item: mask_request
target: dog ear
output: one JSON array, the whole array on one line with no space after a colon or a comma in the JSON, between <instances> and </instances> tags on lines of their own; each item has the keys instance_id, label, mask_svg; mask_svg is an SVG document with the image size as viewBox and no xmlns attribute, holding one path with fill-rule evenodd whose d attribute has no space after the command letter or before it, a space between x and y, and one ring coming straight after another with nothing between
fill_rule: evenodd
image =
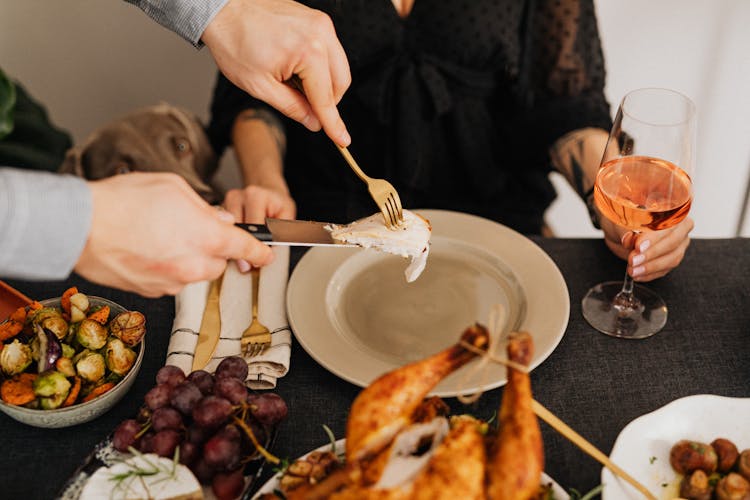
<instances>
[{"instance_id":1,"label":"dog ear","mask_svg":"<svg viewBox=\"0 0 750 500\"><path fill-rule=\"evenodd\" d=\"M83 170L81 159L82 156L81 149L77 147L73 147L68 150L63 161L58 170L59 173L69 173L81 177L85 177Z\"/></svg>"}]
</instances>

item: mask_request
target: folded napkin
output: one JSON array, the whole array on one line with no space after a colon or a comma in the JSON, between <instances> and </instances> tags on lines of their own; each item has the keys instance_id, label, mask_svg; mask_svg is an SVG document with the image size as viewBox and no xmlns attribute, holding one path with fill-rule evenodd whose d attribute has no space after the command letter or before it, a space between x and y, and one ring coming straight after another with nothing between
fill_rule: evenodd
<instances>
[{"instance_id":1,"label":"folded napkin","mask_svg":"<svg viewBox=\"0 0 750 500\"><path fill-rule=\"evenodd\" d=\"M272 344L261 354L254 357L245 357L249 368L246 384L252 389L273 389L277 380L288 372L291 348L291 333L286 315L285 300L289 261L289 247L274 247L275 258L272 264L261 268L260 275L258 311L259 321L272 331ZM221 327L220 338L210 361L204 369L213 373L221 360L229 356L240 355L240 337L251 321L252 290L251 275L240 273L234 263L230 263L225 271L220 292L220 307ZM180 367L186 374L191 372L193 359L210 283L206 281L187 285L175 298L175 317L167 355L166 363Z\"/></svg>"}]
</instances>

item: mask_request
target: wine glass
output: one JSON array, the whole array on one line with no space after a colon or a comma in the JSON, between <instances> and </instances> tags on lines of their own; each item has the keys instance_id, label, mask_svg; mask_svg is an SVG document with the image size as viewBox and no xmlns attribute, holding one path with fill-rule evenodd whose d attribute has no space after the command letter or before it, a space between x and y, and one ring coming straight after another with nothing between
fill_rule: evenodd
<instances>
[{"instance_id":1,"label":"wine glass","mask_svg":"<svg viewBox=\"0 0 750 500\"><path fill-rule=\"evenodd\" d=\"M632 91L623 98L617 112L594 185L594 202L602 215L613 222L636 233L666 229L682 221L687 215L692 202L691 174L695 159L695 106L689 98L673 90L658 88L645 88ZM581 302L584 318L600 332L617 337L637 339L649 337L662 329L667 320L667 305L657 294L643 286L634 284L633 280L626 272L624 281L605 282L591 288Z\"/></svg>"}]
</instances>

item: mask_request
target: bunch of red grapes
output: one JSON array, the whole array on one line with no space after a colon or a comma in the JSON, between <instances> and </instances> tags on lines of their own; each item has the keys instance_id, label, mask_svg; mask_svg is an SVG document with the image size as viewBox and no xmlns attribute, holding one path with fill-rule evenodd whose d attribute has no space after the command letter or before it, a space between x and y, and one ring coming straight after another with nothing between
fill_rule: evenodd
<instances>
[{"instance_id":1,"label":"bunch of red grapes","mask_svg":"<svg viewBox=\"0 0 750 500\"><path fill-rule=\"evenodd\" d=\"M113 446L120 451L127 451L131 446L143 453L154 453L171 459L178 450L180 463L188 466L202 484L210 486L218 499L236 498L244 489L244 470L247 463L258 459L260 455L253 439L263 446L267 445L274 429L287 415L287 405L281 397L272 393L253 394L244 384L249 370L246 361L240 357L229 357L221 361L214 374L202 370L194 371L186 376L181 369L170 365L162 367L156 374L156 385L145 396L143 405L136 418L123 421L113 433Z\"/></svg>"}]
</instances>

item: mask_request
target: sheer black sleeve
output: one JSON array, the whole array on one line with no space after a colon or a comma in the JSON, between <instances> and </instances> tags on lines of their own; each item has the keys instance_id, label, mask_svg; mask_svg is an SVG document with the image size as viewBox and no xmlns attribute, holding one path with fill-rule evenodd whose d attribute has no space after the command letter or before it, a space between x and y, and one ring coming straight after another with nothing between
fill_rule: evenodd
<instances>
[{"instance_id":1,"label":"sheer black sleeve","mask_svg":"<svg viewBox=\"0 0 750 500\"><path fill-rule=\"evenodd\" d=\"M597 24L593 0L539 0L529 4L524 35L525 39L520 70L518 92L526 130L527 146L534 154L545 155L544 161L548 163L547 152L554 142L568 132L585 127L597 127L608 130L611 125L609 106L604 94L605 68Z\"/></svg>"}]
</instances>

